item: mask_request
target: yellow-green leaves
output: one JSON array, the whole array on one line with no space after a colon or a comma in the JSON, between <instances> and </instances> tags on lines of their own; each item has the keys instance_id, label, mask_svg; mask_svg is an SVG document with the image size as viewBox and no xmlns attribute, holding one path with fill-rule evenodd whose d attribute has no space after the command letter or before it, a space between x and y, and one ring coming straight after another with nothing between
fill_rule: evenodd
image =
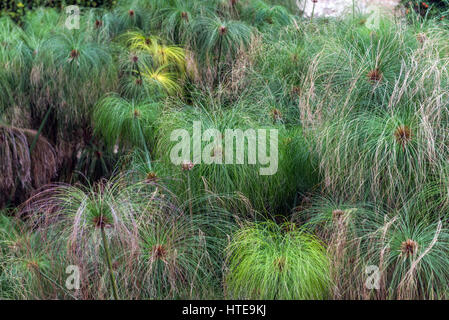
<instances>
[{"instance_id":1,"label":"yellow-green leaves","mask_svg":"<svg viewBox=\"0 0 449 320\"><path fill-rule=\"evenodd\" d=\"M150 55L152 59L152 64L141 62L142 66L142 70L136 71L139 76L142 76L145 81L156 84L165 90L170 95L181 91L181 88L177 81L184 76L185 68L185 51L183 48L176 46L164 44L159 37L150 35L146 36L141 33L132 31L124 35L126 45L131 50L137 52L144 52Z\"/></svg>"}]
</instances>

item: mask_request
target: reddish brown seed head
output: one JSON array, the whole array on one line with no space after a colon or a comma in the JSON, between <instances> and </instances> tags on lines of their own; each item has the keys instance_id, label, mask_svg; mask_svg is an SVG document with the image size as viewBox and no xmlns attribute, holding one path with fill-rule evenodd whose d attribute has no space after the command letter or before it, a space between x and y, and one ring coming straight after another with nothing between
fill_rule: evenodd
<instances>
[{"instance_id":1,"label":"reddish brown seed head","mask_svg":"<svg viewBox=\"0 0 449 320\"><path fill-rule=\"evenodd\" d=\"M115 260L112 264L112 269L115 270L116 270L120 267L121 263L117 260Z\"/></svg>"},{"instance_id":2,"label":"reddish brown seed head","mask_svg":"<svg viewBox=\"0 0 449 320\"><path fill-rule=\"evenodd\" d=\"M401 125L395 130L394 135L398 144L399 144L403 147L405 147L405 145L411 141L412 137L412 133L410 129L410 128L405 125Z\"/></svg>"},{"instance_id":3,"label":"reddish brown seed head","mask_svg":"<svg viewBox=\"0 0 449 320\"><path fill-rule=\"evenodd\" d=\"M336 209L332 211L332 216L334 220L338 220L344 215L344 211L339 209Z\"/></svg>"},{"instance_id":4,"label":"reddish brown seed head","mask_svg":"<svg viewBox=\"0 0 449 320\"><path fill-rule=\"evenodd\" d=\"M167 254L167 252L164 246L160 244L158 244L154 246L152 250L153 256L155 259L159 259L164 260Z\"/></svg>"},{"instance_id":5,"label":"reddish brown seed head","mask_svg":"<svg viewBox=\"0 0 449 320\"><path fill-rule=\"evenodd\" d=\"M418 243L410 239L409 239L401 243L401 253L407 257L415 255L417 252L418 247Z\"/></svg>"},{"instance_id":6,"label":"reddish brown seed head","mask_svg":"<svg viewBox=\"0 0 449 320\"><path fill-rule=\"evenodd\" d=\"M421 45L425 43L427 39L427 37L425 33L420 33L416 35L417 40Z\"/></svg>"},{"instance_id":7,"label":"reddish brown seed head","mask_svg":"<svg viewBox=\"0 0 449 320\"><path fill-rule=\"evenodd\" d=\"M381 81L383 76L382 75L381 71L377 68L368 72L368 79L372 82L379 82Z\"/></svg>"},{"instance_id":8,"label":"reddish brown seed head","mask_svg":"<svg viewBox=\"0 0 449 320\"><path fill-rule=\"evenodd\" d=\"M146 178L146 182L148 183L157 181L157 176L155 172L151 171L152 172L148 172Z\"/></svg>"},{"instance_id":9,"label":"reddish brown seed head","mask_svg":"<svg viewBox=\"0 0 449 320\"><path fill-rule=\"evenodd\" d=\"M130 17L134 17L135 13L134 10L130 9L132 10L128 10L130 11L128 12Z\"/></svg>"},{"instance_id":10,"label":"reddish brown seed head","mask_svg":"<svg viewBox=\"0 0 449 320\"><path fill-rule=\"evenodd\" d=\"M299 86L293 86L291 90L291 94L294 96L300 96L301 92L301 87Z\"/></svg>"},{"instance_id":11,"label":"reddish brown seed head","mask_svg":"<svg viewBox=\"0 0 449 320\"><path fill-rule=\"evenodd\" d=\"M142 79L138 78L135 80L136 85L141 86L142 84Z\"/></svg>"},{"instance_id":12,"label":"reddish brown seed head","mask_svg":"<svg viewBox=\"0 0 449 320\"><path fill-rule=\"evenodd\" d=\"M93 222L95 226L95 227L100 228L104 228L108 225L110 224L110 223L107 218L107 217L100 215L102 216L97 216L93 218Z\"/></svg>"},{"instance_id":13,"label":"reddish brown seed head","mask_svg":"<svg viewBox=\"0 0 449 320\"><path fill-rule=\"evenodd\" d=\"M219 29L219 34L221 35L225 35L227 32L227 27L223 26L220 26Z\"/></svg>"},{"instance_id":14,"label":"reddish brown seed head","mask_svg":"<svg viewBox=\"0 0 449 320\"><path fill-rule=\"evenodd\" d=\"M40 269L39 266L38 262L37 262L33 260L27 262L27 268L31 270L38 271Z\"/></svg>"},{"instance_id":15,"label":"reddish brown seed head","mask_svg":"<svg viewBox=\"0 0 449 320\"><path fill-rule=\"evenodd\" d=\"M74 49L70 52L70 55L71 59L75 59L79 57L80 54L78 50Z\"/></svg>"},{"instance_id":16,"label":"reddish brown seed head","mask_svg":"<svg viewBox=\"0 0 449 320\"><path fill-rule=\"evenodd\" d=\"M271 110L271 114L273 118L274 121L277 121L282 120L282 113L277 109L275 108Z\"/></svg>"},{"instance_id":17,"label":"reddish brown seed head","mask_svg":"<svg viewBox=\"0 0 449 320\"><path fill-rule=\"evenodd\" d=\"M132 55L131 57L131 61L134 63L137 63L139 59L140 58L136 55Z\"/></svg>"},{"instance_id":18,"label":"reddish brown seed head","mask_svg":"<svg viewBox=\"0 0 449 320\"><path fill-rule=\"evenodd\" d=\"M186 161L181 164L181 169L184 171L189 171L193 169L194 165L191 161Z\"/></svg>"},{"instance_id":19,"label":"reddish brown seed head","mask_svg":"<svg viewBox=\"0 0 449 320\"><path fill-rule=\"evenodd\" d=\"M96 20L95 23L95 27L98 28L102 27L103 23L101 20Z\"/></svg>"}]
</instances>

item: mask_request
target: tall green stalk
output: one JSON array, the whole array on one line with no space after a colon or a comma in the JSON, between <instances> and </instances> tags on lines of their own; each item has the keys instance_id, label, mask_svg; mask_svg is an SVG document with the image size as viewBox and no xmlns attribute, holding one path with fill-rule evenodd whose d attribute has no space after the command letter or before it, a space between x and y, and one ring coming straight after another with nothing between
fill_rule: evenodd
<instances>
[{"instance_id":1,"label":"tall green stalk","mask_svg":"<svg viewBox=\"0 0 449 320\"><path fill-rule=\"evenodd\" d=\"M138 120L139 133L141 137L142 141L142 144L144 149L146 160L150 170L152 170L151 159L150 154L148 148L146 144L145 138L142 130L140 122Z\"/></svg>"},{"instance_id":2,"label":"tall green stalk","mask_svg":"<svg viewBox=\"0 0 449 320\"><path fill-rule=\"evenodd\" d=\"M216 75L214 83L214 87L218 85L220 81L221 67L222 46L223 39L223 36L224 35L220 34L218 50L219 52L216 68Z\"/></svg>"},{"instance_id":3,"label":"tall green stalk","mask_svg":"<svg viewBox=\"0 0 449 320\"><path fill-rule=\"evenodd\" d=\"M355 0L353 0L352 3L353 18L353 21L355 21Z\"/></svg>"},{"instance_id":4,"label":"tall green stalk","mask_svg":"<svg viewBox=\"0 0 449 320\"><path fill-rule=\"evenodd\" d=\"M108 245L104 228L104 226L101 226L101 230L103 245L105 251L107 263L108 265L110 278L111 284L112 282L113 293L115 300L119 300L117 286L114 273L113 272L112 262Z\"/></svg>"},{"instance_id":5,"label":"tall green stalk","mask_svg":"<svg viewBox=\"0 0 449 320\"><path fill-rule=\"evenodd\" d=\"M142 75L139 67L137 62L135 62L134 65L136 68L136 70L138 74L139 79L142 81Z\"/></svg>"},{"instance_id":6,"label":"tall green stalk","mask_svg":"<svg viewBox=\"0 0 449 320\"><path fill-rule=\"evenodd\" d=\"M50 114L53 108L54 107L50 106L47 111L34 138L31 144L29 149L30 155L30 157L32 153L42 132L45 125L48 120Z\"/></svg>"},{"instance_id":7,"label":"tall green stalk","mask_svg":"<svg viewBox=\"0 0 449 320\"><path fill-rule=\"evenodd\" d=\"M304 1L304 6L302 12L302 17L304 17L306 11L307 1Z\"/></svg>"},{"instance_id":8,"label":"tall green stalk","mask_svg":"<svg viewBox=\"0 0 449 320\"><path fill-rule=\"evenodd\" d=\"M189 210L191 219L193 218L193 214L192 197L191 185L190 174L190 169L188 172L187 170L188 187L189 205Z\"/></svg>"},{"instance_id":9,"label":"tall green stalk","mask_svg":"<svg viewBox=\"0 0 449 320\"><path fill-rule=\"evenodd\" d=\"M311 16L311 22L313 20L315 8L316 2L313 2L313 4Z\"/></svg>"}]
</instances>

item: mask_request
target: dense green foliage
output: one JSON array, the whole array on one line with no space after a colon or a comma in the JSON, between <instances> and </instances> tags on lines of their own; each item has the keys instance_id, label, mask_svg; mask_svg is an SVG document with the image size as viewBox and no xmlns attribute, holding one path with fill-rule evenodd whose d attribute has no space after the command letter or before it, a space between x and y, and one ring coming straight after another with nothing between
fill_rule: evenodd
<instances>
[{"instance_id":1,"label":"dense green foliage","mask_svg":"<svg viewBox=\"0 0 449 320\"><path fill-rule=\"evenodd\" d=\"M0 14L6 15L10 17L16 21L20 21L23 17L28 11L41 7L45 7L62 8L69 5L77 5L85 7L110 7L116 4L118 0L3 0L0 4Z\"/></svg>"},{"instance_id":2,"label":"dense green foliage","mask_svg":"<svg viewBox=\"0 0 449 320\"><path fill-rule=\"evenodd\" d=\"M272 221L265 223L258 223L240 229L235 235L227 249L229 253L229 271L225 278L225 288L231 298L238 299L327 299L330 293L330 283L329 262L322 244L312 236L299 229L293 224L278 225Z\"/></svg>"},{"instance_id":3,"label":"dense green foliage","mask_svg":"<svg viewBox=\"0 0 449 320\"><path fill-rule=\"evenodd\" d=\"M441 20L448 18L449 12L449 0L430 0L426 1L412 0L402 0L401 3L408 8L413 10L417 13L422 16L428 16L435 17Z\"/></svg>"},{"instance_id":4,"label":"dense green foliage","mask_svg":"<svg viewBox=\"0 0 449 320\"><path fill-rule=\"evenodd\" d=\"M0 16L0 207L0 299L216 299L448 299L449 271L449 127L449 30L442 17L409 12L409 19L381 18L376 28L366 26L367 17L356 12L345 18L299 17L295 1L229 0L123 0L116 4L85 1L78 30L65 27L66 13L58 8L40 7L25 3L21 20ZM268 163L249 161L250 137L243 138L239 149L234 140L229 150L224 143L226 129L239 129L243 132L266 132L278 149L269 152L277 159L275 174L261 174ZM80 289L66 288L67 266L80 267ZM367 267L378 267L380 279L378 290L367 287ZM193 149L175 149L184 137L188 145L200 147L202 162L195 162ZM239 150L243 151L242 162L222 163ZM195 141L194 128L199 122L204 136ZM182 154L182 161L173 161L172 150Z\"/></svg>"}]
</instances>

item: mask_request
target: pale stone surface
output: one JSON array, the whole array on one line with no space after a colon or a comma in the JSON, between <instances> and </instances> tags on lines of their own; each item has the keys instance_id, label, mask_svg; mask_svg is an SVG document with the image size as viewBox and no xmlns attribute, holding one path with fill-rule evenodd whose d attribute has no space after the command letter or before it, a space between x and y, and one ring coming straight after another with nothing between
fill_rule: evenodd
<instances>
[{"instance_id":1,"label":"pale stone surface","mask_svg":"<svg viewBox=\"0 0 449 320\"><path fill-rule=\"evenodd\" d=\"M315 5L314 14L316 16L338 16L343 14L352 13L353 4L353 0L318 0ZM356 8L364 12L371 12L374 5L379 8L386 13L390 13L394 12L395 7L399 4L400 0L354 0ZM297 0L297 4L300 11L305 11L306 16L311 16L313 8L313 0Z\"/></svg>"}]
</instances>

